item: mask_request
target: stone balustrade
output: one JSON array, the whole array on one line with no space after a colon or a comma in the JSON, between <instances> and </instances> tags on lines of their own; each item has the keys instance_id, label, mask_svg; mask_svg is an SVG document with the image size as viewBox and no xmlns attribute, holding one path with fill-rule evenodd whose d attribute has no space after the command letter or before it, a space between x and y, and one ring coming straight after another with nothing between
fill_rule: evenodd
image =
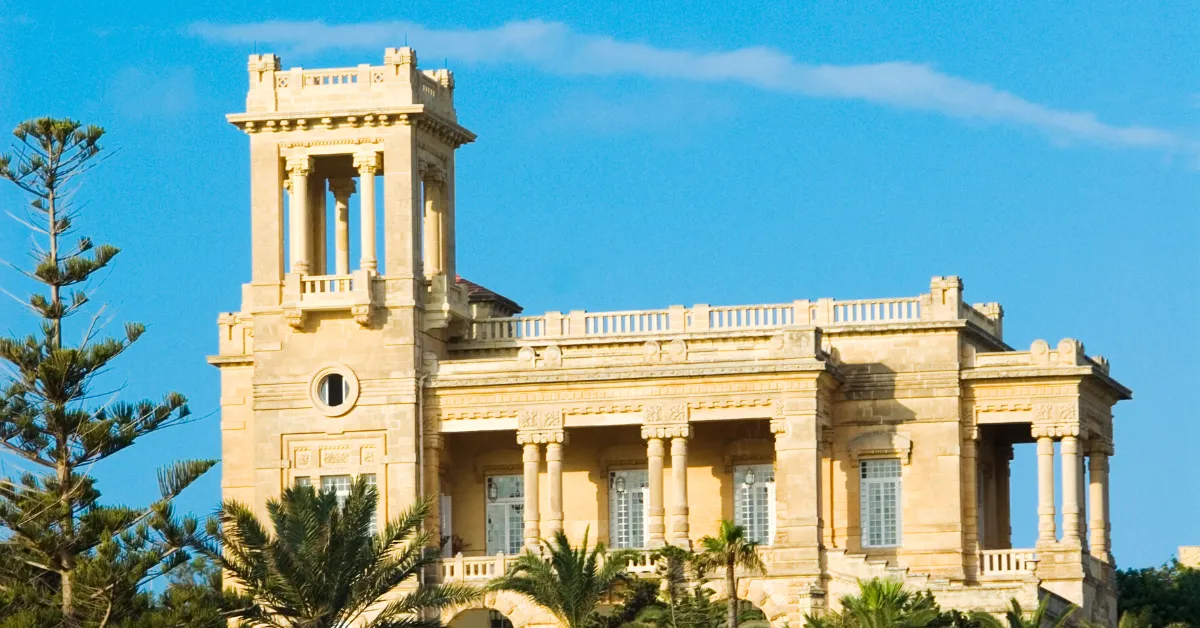
<instances>
[{"instance_id":1,"label":"stone balustrade","mask_svg":"<svg viewBox=\"0 0 1200 628\"><path fill-rule=\"evenodd\" d=\"M501 553L490 556L465 557L461 552L453 557L441 559L440 566L441 582L472 582L478 584L492 579L504 574L511 566L518 556ZM657 577L657 560L654 550L637 550L634 555L627 563L626 569L629 574L638 577ZM769 547L759 547L759 556L768 567L773 563L773 553ZM711 574L715 577L722 574Z\"/></svg>"},{"instance_id":2,"label":"stone balustrade","mask_svg":"<svg viewBox=\"0 0 1200 628\"><path fill-rule=\"evenodd\" d=\"M1005 549L1001 550L984 550L979 552L979 577L1010 577L1015 575L1033 573L1036 569L1038 561L1036 552L1031 549Z\"/></svg>"},{"instance_id":3,"label":"stone balustrade","mask_svg":"<svg viewBox=\"0 0 1200 628\"><path fill-rule=\"evenodd\" d=\"M792 326L870 326L945 320L966 320L995 337L1000 339L1002 311L998 304L935 306L933 293L913 297L849 300L819 299L814 301L800 300L789 303L728 306L696 305L690 308L677 306L661 309L603 312L572 311L568 313L548 312L544 315L485 319L472 322L464 339L468 342L491 342L569 338L593 338L639 336L673 333L752 331L777 329Z\"/></svg>"}]
</instances>

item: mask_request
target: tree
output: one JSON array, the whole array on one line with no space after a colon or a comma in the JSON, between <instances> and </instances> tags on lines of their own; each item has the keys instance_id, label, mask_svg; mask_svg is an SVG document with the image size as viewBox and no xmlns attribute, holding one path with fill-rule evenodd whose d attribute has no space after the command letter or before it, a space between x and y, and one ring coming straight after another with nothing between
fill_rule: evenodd
<instances>
[{"instance_id":1,"label":"tree","mask_svg":"<svg viewBox=\"0 0 1200 628\"><path fill-rule=\"evenodd\" d=\"M582 628L587 625L601 600L621 584L628 583L627 563L636 553L626 550L609 553L601 542L589 549L587 531L579 547L572 547L564 532L558 530L551 541L541 540L544 557L529 551L517 557L505 574L487 584L485 591L508 591L520 594L549 611L568 628Z\"/></svg>"},{"instance_id":2,"label":"tree","mask_svg":"<svg viewBox=\"0 0 1200 628\"><path fill-rule=\"evenodd\" d=\"M875 579L859 582L860 591L858 595L849 595L842 598L841 603L845 612L852 616L859 628L911 628L927 626L939 617L939 610L932 597L928 595L914 594L905 589L902 581L894 579Z\"/></svg>"},{"instance_id":3,"label":"tree","mask_svg":"<svg viewBox=\"0 0 1200 628\"><path fill-rule=\"evenodd\" d=\"M748 539L743 528L728 520L723 520L720 525L716 536L706 536L701 539L700 544L703 550L697 557L696 564L706 570L724 570L725 584L728 597L727 620L729 628L738 628L737 568L741 568L752 571L765 574L766 569L757 552L758 544Z\"/></svg>"},{"instance_id":4,"label":"tree","mask_svg":"<svg viewBox=\"0 0 1200 628\"><path fill-rule=\"evenodd\" d=\"M245 608L249 603L241 594L231 589L222 590L223 581L220 569L216 564L201 555L186 564L176 568L167 575L168 586L153 599L152 607L136 621L128 623L128 628L228 628L229 609Z\"/></svg>"},{"instance_id":5,"label":"tree","mask_svg":"<svg viewBox=\"0 0 1200 628\"><path fill-rule=\"evenodd\" d=\"M226 500L219 514L220 529L210 526L211 541L202 546L205 554L223 568L249 601L246 607L232 611L243 626L346 628L436 628L441 622L426 613L475 601L479 592L466 585L433 584L422 581L421 574L440 560L431 532L421 529L433 503L428 499L415 503L376 535L370 533L378 498L376 488L360 477L353 483L342 505L333 491L316 492L310 485L285 489L280 498L267 501L270 530L243 504ZM412 590L385 602L384 597L405 582L412 583Z\"/></svg>"},{"instance_id":6,"label":"tree","mask_svg":"<svg viewBox=\"0 0 1200 628\"><path fill-rule=\"evenodd\" d=\"M71 203L80 178L99 162L103 129L70 120L45 117L23 122L15 128L15 153L0 156L0 178L12 182L32 200L21 218L13 216L36 236L30 266L18 272L42 286L22 303L40 323L28 336L0 338L0 363L8 367L0 376L0 447L34 469L0 480L0 537L5 539L5 551L0 560L0 590L10 604L0 625L62 625L68 627L116 625L146 610L150 601L142 586L188 560L187 546L198 525L193 518L176 519L170 501L216 463L212 460L181 461L158 472L160 498L146 507L104 506L90 467L131 446L138 438L187 420L189 410L184 396L169 392L160 401L118 402L113 391L99 388L97 378L146 331L142 324L127 323L119 337L104 337L103 306L74 331L65 326L69 318L89 310L88 281L118 255L118 248L82 237L69 244L81 207Z\"/></svg>"},{"instance_id":7,"label":"tree","mask_svg":"<svg viewBox=\"0 0 1200 628\"><path fill-rule=\"evenodd\" d=\"M1004 622L990 614L979 612L972 613L972 618L977 620L984 628L1040 628L1047 623L1052 628L1061 628L1066 625L1069 619L1076 609L1073 605L1068 607L1063 613L1056 618L1052 618L1048 612L1048 606L1051 598L1047 596L1042 598L1035 610L1027 617L1018 601L1014 597L1010 603L1010 607L1006 612Z\"/></svg>"},{"instance_id":8,"label":"tree","mask_svg":"<svg viewBox=\"0 0 1200 628\"><path fill-rule=\"evenodd\" d=\"M1177 622L1200 627L1200 571L1183 565L1175 559L1161 567L1123 570L1117 571L1117 583L1119 592L1118 607L1123 619L1127 615L1145 615L1144 619L1152 626L1166 626Z\"/></svg>"},{"instance_id":9,"label":"tree","mask_svg":"<svg viewBox=\"0 0 1200 628\"><path fill-rule=\"evenodd\" d=\"M957 611L941 611L933 597L928 591L915 593L905 590L902 581L875 578L870 580L859 580L859 594L843 596L840 601L843 611L815 616L807 616L805 625L809 628L846 628L911 627L920 626L954 628L982 628L979 622Z\"/></svg>"}]
</instances>

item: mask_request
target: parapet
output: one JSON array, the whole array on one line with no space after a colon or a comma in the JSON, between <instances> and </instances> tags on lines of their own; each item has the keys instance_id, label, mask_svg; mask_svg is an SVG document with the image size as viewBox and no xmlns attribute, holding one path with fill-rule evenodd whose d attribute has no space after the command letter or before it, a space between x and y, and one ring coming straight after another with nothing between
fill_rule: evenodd
<instances>
[{"instance_id":1,"label":"parapet","mask_svg":"<svg viewBox=\"0 0 1200 628\"><path fill-rule=\"evenodd\" d=\"M451 122L457 122L453 101L454 79L448 69L418 70L416 52L410 47L385 49L383 65L375 66L364 64L349 68L311 69L295 67L284 70L279 56L270 53L250 55L248 64L249 88L245 114L238 114L238 119L269 118L273 114L304 114L311 118L306 124L313 126L320 124L321 119L348 112L369 111L387 116L414 113L432 114Z\"/></svg>"}]
</instances>

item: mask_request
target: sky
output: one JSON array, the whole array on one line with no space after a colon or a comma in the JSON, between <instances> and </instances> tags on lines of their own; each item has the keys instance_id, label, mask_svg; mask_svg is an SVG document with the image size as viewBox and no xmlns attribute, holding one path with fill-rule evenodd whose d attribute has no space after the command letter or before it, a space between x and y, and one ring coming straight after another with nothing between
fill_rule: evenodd
<instances>
[{"instance_id":1,"label":"sky","mask_svg":"<svg viewBox=\"0 0 1200 628\"><path fill-rule=\"evenodd\" d=\"M70 4L0 1L0 129L38 115L68 116L104 126L109 159L84 182L82 232L125 249L93 288L117 319L147 322L150 332L104 376L129 399L176 390L189 396L196 421L154 436L95 469L107 499L142 504L156 493L151 469L183 457L219 457L219 379L204 357L217 352L216 314L237 309L249 269L248 141L222 117L244 108L247 55L255 51L281 54L284 65L317 68L381 63L384 47L411 44L424 68L449 66L455 73L458 120L479 136L457 156L458 266L463 275L520 302L528 312L654 308L675 304L736 304L915 295L927 291L931 275L962 276L969 302L1002 302L1006 342L1022 351L1035 339L1073 337L1112 362L1112 374L1136 393L1116 408L1112 495L1114 549L1120 567L1162 564L1182 544L1200 544L1200 501L1188 497L1200 483L1194 452L1200 433L1195 410L1200 224L1200 12L1187 0L1128 6L1126 2L1012 3L744 2L656 6L644 2L332 3L297 0L244 3L75 2ZM1031 447L1022 446L1013 464L1014 544L1031 547L1036 534L1035 461ZM0 259L22 263L31 238L18 224L0 215ZM181 509L207 514L220 500L216 469L181 498ZM13 300L0 295L0 331L25 332L31 323ZM22 296L31 286L0 266L0 289ZM24 202L11 186L0 185L0 210L19 211Z\"/></svg>"}]
</instances>

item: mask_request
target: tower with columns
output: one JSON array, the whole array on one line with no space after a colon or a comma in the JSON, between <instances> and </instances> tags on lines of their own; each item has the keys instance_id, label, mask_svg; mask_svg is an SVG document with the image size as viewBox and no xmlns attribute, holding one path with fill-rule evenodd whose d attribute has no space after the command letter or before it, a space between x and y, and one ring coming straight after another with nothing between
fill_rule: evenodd
<instances>
[{"instance_id":1,"label":"tower with columns","mask_svg":"<svg viewBox=\"0 0 1200 628\"><path fill-rule=\"evenodd\" d=\"M284 69L276 55L251 56L246 111L227 117L250 138L252 265L239 310L219 315L219 353L209 359L221 372L223 495L260 507L290 484L306 483L342 494L351 479L366 476L379 487L379 523L424 497L436 506L425 524L444 540L439 579L483 584L523 551L536 551L553 535L645 551L627 567L636 575L654 574L650 551L668 545L689 547L730 519L758 543L768 573L739 576L738 594L775 626L803 624L804 614L831 608L863 578L891 577L932 593L944 607L1000 612L1014 596L1029 608L1048 595L1057 609L1075 603L1092 622L1115 623L1115 590L1109 516L1109 458L1113 453L1113 406L1132 394L1111 376L1109 363L1072 338L1015 349L1005 342L1000 304L966 302L960 278L939 275L917 296L858 300L820 299L738 306L682 305L616 312L556 311L524 316L516 302L459 276L455 258L455 150L476 138L457 122L452 73L419 69L413 49L392 48L380 66L314 70ZM443 616L451 627L553 625L547 613L510 595L488 595L478 608ZM1013 447L1037 451L1037 512L1011 509Z\"/></svg>"}]
</instances>

